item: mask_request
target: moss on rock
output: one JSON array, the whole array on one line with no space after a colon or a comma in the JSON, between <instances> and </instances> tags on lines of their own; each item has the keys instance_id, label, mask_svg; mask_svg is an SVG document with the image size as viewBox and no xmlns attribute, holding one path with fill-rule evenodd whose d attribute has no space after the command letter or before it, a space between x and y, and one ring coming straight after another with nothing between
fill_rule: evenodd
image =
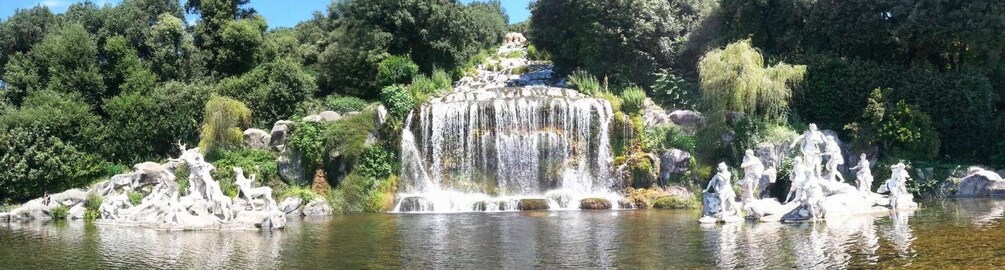
<instances>
[{"instance_id":1,"label":"moss on rock","mask_svg":"<svg viewBox=\"0 0 1005 270\"><path fill-rule=\"evenodd\" d=\"M612 209L613 205L609 200L601 198L588 198L580 200L580 209L589 210L605 210Z\"/></svg>"},{"instance_id":2,"label":"moss on rock","mask_svg":"<svg viewBox=\"0 0 1005 270\"><path fill-rule=\"evenodd\" d=\"M523 211L546 210L550 209L548 201L544 199L522 199L518 202L517 209Z\"/></svg>"},{"instance_id":3,"label":"moss on rock","mask_svg":"<svg viewBox=\"0 0 1005 270\"><path fill-rule=\"evenodd\" d=\"M660 209L697 209L700 207L700 203L696 199L692 197L675 196L671 195L658 198L653 203L653 208Z\"/></svg>"}]
</instances>

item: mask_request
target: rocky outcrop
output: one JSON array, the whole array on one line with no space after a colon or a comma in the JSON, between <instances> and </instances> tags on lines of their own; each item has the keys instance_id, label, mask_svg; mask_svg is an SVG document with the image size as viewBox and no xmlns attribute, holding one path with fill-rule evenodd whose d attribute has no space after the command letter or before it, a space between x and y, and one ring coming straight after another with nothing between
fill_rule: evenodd
<instances>
[{"instance_id":1,"label":"rocky outcrop","mask_svg":"<svg viewBox=\"0 0 1005 270\"><path fill-rule=\"evenodd\" d=\"M285 148L286 141L288 132L293 124L294 123L290 121L282 120L276 122L271 130L270 135L270 140L269 145L272 150L282 152Z\"/></svg>"},{"instance_id":2,"label":"rocky outcrop","mask_svg":"<svg viewBox=\"0 0 1005 270\"><path fill-rule=\"evenodd\" d=\"M336 112L332 111L325 111L318 114L322 121L329 122L333 122L342 119L342 115Z\"/></svg>"},{"instance_id":3,"label":"rocky outcrop","mask_svg":"<svg viewBox=\"0 0 1005 270\"><path fill-rule=\"evenodd\" d=\"M672 112L668 115L671 121L675 124L681 126L693 127L698 125L704 121L704 119L700 113L694 111L688 110L678 110Z\"/></svg>"},{"instance_id":4,"label":"rocky outcrop","mask_svg":"<svg viewBox=\"0 0 1005 270\"><path fill-rule=\"evenodd\" d=\"M263 130L254 128L250 128L243 132L243 142L245 147L256 149L268 150L271 139L271 137L269 133Z\"/></svg>"},{"instance_id":5,"label":"rocky outcrop","mask_svg":"<svg viewBox=\"0 0 1005 270\"><path fill-rule=\"evenodd\" d=\"M322 120L322 116L314 114L316 115L311 115L303 117L301 120L301 121L306 122L322 122L323 118Z\"/></svg>"},{"instance_id":6,"label":"rocky outcrop","mask_svg":"<svg viewBox=\"0 0 1005 270\"><path fill-rule=\"evenodd\" d=\"M288 215L293 215L300 214L301 208L303 201L300 197L288 197L282 201L279 205L279 210L283 212Z\"/></svg>"},{"instance_id":7,"label":"rocky outcrop","mask_svg":"<svg viewBox=\"0 0 1005 270\"><path fill-rule=\"evenodd\" d=\"M659 168L659 181L664 184L670 179L672 175L677 175L686 173L690 169L691 154L685 151L678 149L672 149L660 155Z\"/></svg>"},{"instance_id":8,"label":"rocky outcrop","mask_svg":"<svg viewBox=\"0 0 1005 270\"><path fill-rule=\"evenodd\" d=\"M333 214L333 210L330 204L323 199L319 198L316 198L305 206L302 211L304 216L327 216Z\"/></svg>"},{"instance_id":9,"label":"rocky outcrop","mask_svg":"<svg viewBox=\"0 0 1005 270\"><path fill-rule=\"evenodd\" d=\"M994 172L979 168L972 168L967 176L961 179L957 189L956 196L961 197L975 197L998 196L1005 196L1005 181L1001 176Z\"/></svg>"},{"instance_id":10,"label":"rocky outcrop","mask_svg":"<svg viewBox=\"0 0 1005 270\"><path fill-rule=\"evenodd\" d=\"M301 161L301 155L292 149L285 149L277 158L277 167L280 177L287 183L293 185L304 185L308 184L307 180L305 177Z\"/></svg>"},{"instance_id":11,"label":"rocky outcrop","mask_svg":"<svg viewBox=\"0 0 1005 270\"><path fill-rule=\"evenodd\" d=\"M609 200L601 198L588 198L580 200L580 209L587 210L605 210L612 209L613 205Z\"/></svg>"},{"instance_id":12,"label":"rocky outcrop","mask_svg":"<svg viewBox=\"0 0 1005 270\"><path fill-rule=\"evenodd\" d=\"M647 97L644 103L643 117L643 121L646 128L650 128L669 125L673 125L674 123L671 118L669 114L661 107L656 104L650 99Z\"/></svg>"}]
</instances>

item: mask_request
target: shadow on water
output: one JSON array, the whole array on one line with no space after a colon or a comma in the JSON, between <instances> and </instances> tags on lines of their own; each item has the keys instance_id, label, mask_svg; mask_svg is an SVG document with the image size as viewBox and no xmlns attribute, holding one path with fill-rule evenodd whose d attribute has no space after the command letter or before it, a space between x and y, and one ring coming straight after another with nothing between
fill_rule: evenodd
<instances>
[{"instance_id":1,"label":"shadow on water","mask_svg":"<svg viewBox=\"0 0 1005 270\"><path fill-rule=\"evenodd\" d=\"M733 224L701 225L696 222L698 212L649 210L629 211L563 211L443 214L383 214L357 215L292 220L285 230L270 232L161 232L138 228L87 225L81 222L0 224L0 265L45 269L55 267L92 269L96 268L299 269L333 268L364 269L491 269L564 268L569 269L624 268L632 269L673 268L683 269L874 268L904 267L919 268L997 268L1004 265L1005 227L1000 221L1005 212L1005 201L988 199L968 199L927 202L921 210L835 219L824 222L792 224L746 222Z\"/></svg>"}]
</instances>

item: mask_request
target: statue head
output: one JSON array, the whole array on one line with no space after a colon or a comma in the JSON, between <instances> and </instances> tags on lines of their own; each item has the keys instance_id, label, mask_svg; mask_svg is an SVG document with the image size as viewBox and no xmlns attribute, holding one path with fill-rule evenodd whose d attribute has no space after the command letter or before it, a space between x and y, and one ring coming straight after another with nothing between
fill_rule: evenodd
<instances>
[{"instance_id":1,"label":"statue head","mask_svg":"<svg viewBox=\"0 0 1005 270\"><path fill-rule=\"evenodd\" d=\"M239 167L234 167L232 168L236 176L240 177L238 178L243 178L244 176L243 169Z\"/></svg>"},{"instance_id":2,"label":"statue head","mask_svg":"<svg viewBox=\"0 0 1005 270\"><path fill-rule=\"evenodd\" d=\"M818 127L817 126L815 123L811 123L810 125L809 123L809 130L814 132L818 131Z\"/></svg>"},{"instance_id":3,"label":"statue head","mask_svg":"<svg viewBox=\"0 0 1005 270\"><path fill-rule=\"evenodd\" d=\"M860 160L867 160L867 155L864 153L863 152L860 156Z\"/></svg>"},{"instance_id":4,"label":"statue head","mask_svg":"<svg viewBox=\"0 0 1005 270\"><path fill-rule=\"evenodd\" d=\"M803 162L803 158L800 156L796 156L794 159L794 164L801 164Z\"/></svg>"},{"instance_id":5,"label":"statue head","mask_svg":"<svg viewBox=\"0 0 1005 270\"><path fill-rule=\"evenodd\" d=\"M745 151L745 155L749 157L753 157L754 155L754 151L750 149L749 149Z\"/></svg>"},{"instance_id":6,"label":"statue head","mask_svg":"<svg viewBox=\"0 0 1005 270\"><path fill-rule=\"evenodd\" d=\"M717 166L719 172L728 172L728 166L723 162L722 162L718 164L718 168Z\"/></svg>"}]
</instances>

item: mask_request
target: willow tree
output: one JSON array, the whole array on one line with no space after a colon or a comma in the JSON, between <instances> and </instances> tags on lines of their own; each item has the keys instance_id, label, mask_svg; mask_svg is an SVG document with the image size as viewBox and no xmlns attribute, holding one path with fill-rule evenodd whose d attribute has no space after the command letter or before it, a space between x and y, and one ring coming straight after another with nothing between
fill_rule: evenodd
<instances>
[{"instance_id":1,"label":"willow tree","mask_svg":"<svg viewBox=\"0 0 1005 270\"><path fill-rule=\"evenodd\" d=\"M199 146L203 153L211 153L216 148L220 146L233 145L239 145L243 139L243 130L249 126L251 122L251 112L245 104L241 102L228 97L220 96L214 94L206 104L201 132L201 137Z\"/></svg>"},{"instance_id":2,"label":"willow tree","mask_svg":"<svg viewBox=\"0 0 1005 270\"><path fill-rule=\"evenodd\" d=\"M725 123L726 112L740 112L764 121L780 121L787 111L792 92L792 87L801 83L807 68L801 65L794 66L782 63L766 68L761 52L752 47L749 39L730 44L723 48L714 49L703 56L699 63L700 81L702 100L707 109L709 120L714 124Z\"/></svg>"}]
</instances>

